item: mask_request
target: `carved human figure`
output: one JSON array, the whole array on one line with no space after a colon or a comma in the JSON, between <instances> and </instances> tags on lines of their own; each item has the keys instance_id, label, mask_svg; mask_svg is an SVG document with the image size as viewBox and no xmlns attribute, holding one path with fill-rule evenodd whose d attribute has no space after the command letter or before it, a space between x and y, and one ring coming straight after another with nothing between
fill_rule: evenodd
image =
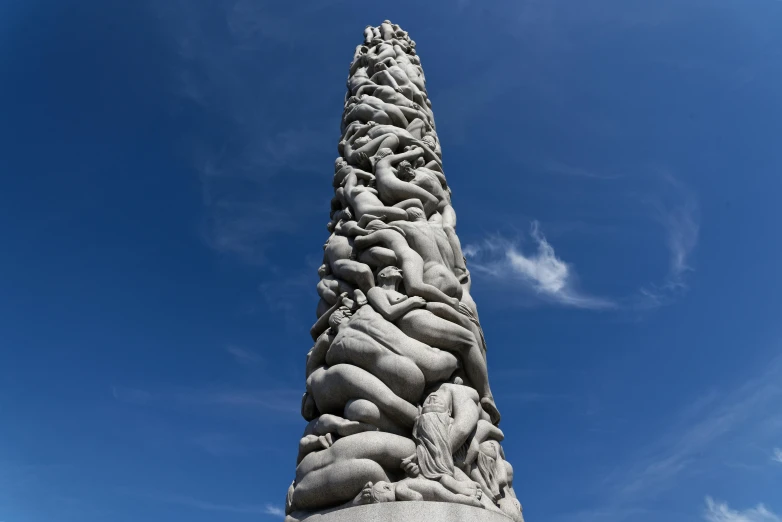
<instances>
[{"instance_id":1,"label":"carved human figure","mask_svg":"<svg viewBox=\"0 0 782 522\"><path fill-rule=\"evenodd\" d=\"M374 278L370 267L362 263L352 259L353 247L347 237L333 232L324 246L324 256L323 263L329 267L333 275L353 285L359 287L364 293L374 285Z\"/></svg>"},{"instance_id":2,"label":"carved human figure","mask_svg":"<svg viewBox=\"0 0 782 522\"><path fill-rule=\"evenodd\" d=\"M394 325L386 321L369 307L364 305L354 316L332 314L330 331L335 335L325 355L326 364L333 366L340 364L351 364L370 372L387 386L397 396L411 403L417 402L423 392L425 381L423 373L413 361L394 350L394 341L405 342L407 337ZM419 345L405 351L412 354L422 343L415 343ZM456 361L454 360L450 372L456 369ZM426 303L422 302L417 306L422 306ZM426 347L430 353L432 348Z\"/></svg>"},{"instance_id":3,"label":"carved human figure","mask_svg":"<svg viewBox=\"0 0 782 522\"><path fill-rule=\"evenodd\" d=\"M408 247L406 242L395 230L383 229L357 239L357 248L372 245L375 241L382 242L390 247L403 262L401 271L395 267L387 267L379 273L378 283L383 287L372 290L366 295L369 303L388 320L394 322L406 335L436 348L457 353L463 362L465 373L481 395L481 402L495 424L499 422L499 413L496 408L489 384L485 355L482 349L481 338L476 336L473 330L462 322L467 318L456 318L461 324L453 321L455 314L450 314L434 303L428 303L426 308L416 308L409 310L405 304L398 306L404 295L398 291L399 283L404 279L407 292L414 295L433 292L438 299L429 300L449 303L451 299L455 299L455 307L460 308L458 299L447 297L430 285L421 282L422 264L416 252ZM403 261L411 259L406 269ZM408 280L412 280L412 287L408 284Z\"/></svg>"},{"instance_id":4,"label":"carved human figure","mask_svg":"<svg viewBox=\"0 0 782 522\"><path fill-rule=\"evenodd\" d=\"M372 122L364 124L353 122L346 130L345 137L341 140L338 148L349 163L363 167L377 169L372 160L375 155L380 155L377 160L403 148L414 147L422 150L405 158L412 158L423 156L429 168L441 169L441 159L426 145L425 140L416 138L407 130L390 125L383 125ZM427 200L430 197L424 196Z\"/></svg>"},{"instance_id":5,"label":"carved human figure","mask_svg":"<svg viewBox=\"0 0 782 522\"><path fill-rule=\"evenodd\" d=\"M345 125L354 121L359 121L365 123L370 121L374 121L381 124L394 124L400 121L395 117L401 117L405 123L400 127L405 128L407 125L407 121L401 113L401 110L397 115L393 110L390 114L384 110L378 108L366 103L354 101L348 104L345 108L342 120Z\"/></svg>"},{"instance_id":6,"label":"carved human figure","mask_svg":"<svg viewBox=\"0 0 782 522\"><path fill-rule=\"evenodd\" d=\"M367 25L364 31L364 41L365 45L373 45L382 41L379 29L370 25Z\"/></svg>"},{"instance_id":7,"label":"carved human figure","mask_svg":"<svg viewBox=\"0 0 782 522\"><path fill-rule=\"evenodd\" d=\"M398 175L402 180L420 187L433 195L438 200L437 211L429 217L430 223L441 225L451 246L454 269L460 280L464 280L468 275L460 241L455 231L456 223L456 214L451 203L451 193L444 176L441 172L427 168L423 164L423 159L419 158L416 163L417 167L413 168L404 162L400 164Z\"/></svg>"},{"instance_id":8,"label":"carved human figure","mask_svg":"<svg viewBox=\"0 0 782 522\"><path fill-rule=\"evenodd\" d=\"M362 490L367 482L390 481L396 478L401 478L401 460L415 450L415 443L408 438L388 433L378 432L365 432L341 438L328 448L307 454L296 468L296 477L288 511L321 509L341 504L354 499Z\"/></svg>"},{"instance_id":9,"label":"carved human figure","mask_svg":"<svg viewBox=\"0 0 782 522\"><path fill-rule=\"evenodd\" d=\"M346 99L353 95L359 95L365 93L373 93L375 88L377 87L377 84L370 80L367 66L362 66L363 62L358 62L359 67L350 75L347 81L347 95ZM399 92L392 88L390 88L396 92Z\"/></svg>"},{"instance_id":10,"label":"carved human figure","mask_svg":"<svg viewBox=\"0 0 782 522\"><path fill-rule=\"evenodd\" d=\"M361 183L368 180L363 177L359 177L361 172L343 161L339 166L339 171L347 171L342 180L343 196L346 204L352 208L354 217L361 222L361 218L368 214L385 221L407 220L408 216L405 209L414 206L423 207L418 199L410 199L400 202L393 206L385 206L377 195L377 190Z\"/></svg>"},{"instance_id":11,"label":"carved human figure","mask_svg":"<svg viewBox=\"0 0 782 522\"><path fill-rule=\"evenodd\" d=\"M299 444L299 453L297 459L297 464L300 463L304 456L314 451L319 451L327 448L331 446L335 438L341 436L347 436L367 431L378 431L377 427L373 425L361 422L346 419L339 416L328 414L322 414L317 418L309 422L305 429Z\"/></svg>"},{"instance_id":12,"label":"carved human figure","mask_svg":"<svg viewBox=\"0 0 782 522\"><path fill-rule=\"evenodd\" d=\"M318 273L321 279L316 287L319 296L330 306L335 304L341 294L345 293L352 298L355 287L344 281L331 275L329 267L326 264L319 266Z\"/></svg>"},{"instance_id":13,"label":"carved human figure","mask_svg":"<svg viewBox=\"0 0 782 522\"><path fill-rule=\"evenodd\" d=\"M370 95L387 103L392 104L404 110L404 108L415 110L418 117L424 116L424 121L428 124L429 128L428 132L433 131L435 125L432 114L429 101L425 94L422 94L426 103L422 104L417 103L410 99L400 92L401 89L392 87L388 85L379 85L372 81L369 76L368 67L363 65L364 60L359 60L354 74L347 80L348 94L346 101L352 96ZM408 119L414 119L407 115Z\"/></svg>"},{"instance_id":14,"label":"carved human figure","mask_svg":"<svg viewBox=\"0 0 782 522\"><path fill-rule=\"evenodd\" d=\"M370 306L363 306L350 316L343 314L333 314L330 322L332 332L336 332L325 357L326 364L333 366L339 364L352 364L373 373L377 377L398 396L411 403L417 402L421 397L425 385L444 380L451 376L457 367L457 361L453 354L430 347L407 336L393 324L385 319ZM410 310L425 306L425 300L411 296L402 306Z\"/></svg>"},{"instance_id":15,"label":"carved human figure","mask_svg":"<svg viewBox=\"0 0 782 522\"><path fill-rule=\"evenodd\" d=\"M455 264L454 260L455 254L443 227L429 222L423 212L415 208L409 208L407 212L409 221L395 223L395 226L404 232L406 241L424 260L424 281L435 286L447 295L458 298L462 297L463 289L454 272Z\"/></svg>"},{"instance_id":16,"label":"carved human figure","mask_svg":"<svg viewBox=\"0 0 782 522\"><path fill-rule=\"evenodd\" d=\"M424 277L425 264L422 258L417 251L410 247L403 233L394 227L385 227L383 223L378 221L372 221L367 227L372 233L355 239L356 248L360 250L380 244L393 251L401 268L397 273L403 278L408 295L420 297L428 301L433 301L445 303L455 308L459 307L459 299L448 295L434 285L425 282Z\"/></svg>"},{"instance_id":17,"label":"carved human figure","mask_svg":"<svg viewBox=\"0 0 782 522\"><path fill-rule=\"evenodd\" d=\"M428 395L415 422L413 429L413 438L416 442L416 453L403 461L403 466L408 474L438 481L447 489L455 493L469 495L477 488L477 484L466 476L460 469L454 466L453 453L466 443L469 436L476 427L481 411L476 390L461 384L444 383Z\"/></svg>"},{"instance_id":18,"label":"carved human figure","mask_svg":"<svg viewBox=\"0 0 782 522\"><path fill-rule=\"evenodd\" d=\"M338 145L338 151L348 159L360 150L358 148L370 142L381 144L370 155L382 148L389 148L393 152L397 152L402 149L415 148L423 149L422 160L424 165L428 165L436 170L442 170L441 159L432 146L437 144L430 134L430 126L419 118L415 118L407 128L402 128L391 125L385 125L374 121L366 122L354 121L345 127L342 139ZM344 147L350 145L349 150Z\"/></svg>"},{"instance_id":19,"label":"carved human figure","mask_svg":"<svg viewBox=\"0 0 782 522\"><path fill-rule=\"evenodd\" d=\"M384 42L369 50L365 55L364 61L370 68L370 70L376 70L377 65L381 63L388 67L398 66L404 71L411 82L421 91L425 91L426 87L423 72L420 66L420 61L414 56L408 55L404 42L395 41L393 42Z\"/></svg>"},{"instance_id":20,"label":"carved human figure","mask_svg":"<svg viewBox=\"0 0 782 522\"><path fill-rule=\"evenodd\" d=\"M421 105L426 103L425 96L419 88L408 76L407 72L397 65L387 66L383 63L378 63L374 68L376 72L369 78L371 82L381 85L387 85L398 90L409 99Z\"/></svg>"},{"instance_id":21,"label":"carved human figure","mask_svg":"<svg viewBox=\"0 0 782 522\"><path fill-rule=\"evenodd\" d=\"M388 148L380 148L374 157L374 167L375 181L381 200L390 204L394 204L398 202L413 198L419 199L423 204L425 215L431 215L437 208L438 202L436 197L426 190L399 178L394 167L407 160L413 160L422 156L424 150L420 148L401 153L395 154Z\"/></svg>"},{"instance_id":22,"label":"carved human figure","mask_svg":"<svg viewBox=\"0 0 782 522\"><path fill-rule=\"evenodd\" d=\"M339 364L329 367L321 367L314 370L307 380L307 390L313 399L320 413L343 414L349 401L356 399L364 399L376 405L385 417L400 426L412 426L417 413L415 406L396 395L392 390L377 377L362 368L349 364Z\"/></svg>"},{"instance_id":23,"label":"carved human figure","mask_svg":"<svg viewBox=\"0 0 782 522\"><path fill-rule=\"evenodd\" d=\"M469 494L455 493L445 487L438 481L434 481L419 477L408 477L397 482L390 482L382 481L373 483L369 481L351 504L356 505L381 503L399 501L418 501L447 502L478 507L484 507L480 500L482 493L480 488L472 487Z\"/></svg>"},{"instance_id":24,"label":"carved human figure","mask_svg":"<svg viewBox=\"0 0 782 522\"><path fill-rule=\"evenodd\" d=\"M477 459L470 476L479 483L483 491L498 506L500 511L516 522L523 522L522 508L512 487L513 477L513 468L505 459L504 451L497 440L488 440L479 444L479 451Z\"/></svg>"}]
</instances>

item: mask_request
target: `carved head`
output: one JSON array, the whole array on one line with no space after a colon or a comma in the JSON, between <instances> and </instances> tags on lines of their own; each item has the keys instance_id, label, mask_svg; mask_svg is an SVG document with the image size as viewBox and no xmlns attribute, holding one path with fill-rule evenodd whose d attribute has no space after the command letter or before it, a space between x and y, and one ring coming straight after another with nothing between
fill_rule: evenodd
<instances>
[{"instance_id":1,"label":"carved head","mask_svg":"<svg viewBox=\"0 0 782 522\"><path fill-rule=\"evenodd\" d=\"M337 157L335 161L335 172L340 170L343 167L347 165L347 163L344 158L340 157Z\"/></svg>"},{"instance_id":2,"label":"carved head","mask_svg":"<svg viewBox=\"0 0 782 522\"><path fill-rule=\"evenodd\" d=\"M430 413L445 413L450 415L451 413L449 405L440 392L436 391L427 396L422 406L421 414Z\"/></svg>"},{"instance_id":3,"label":"carved head","mask_svg":"<svg viewBox=\"0 0 782 522\"><path fill-rule=\"evenodd\" d=\"M372 140L367 136L361 136L354 141L355 146L359 147L364 145L370 142Z\"/></svg>"},{"instance_id":4,"label":"carved head","mask_svg":"<svg viewBox=\"0 0 782 522\"><path fill-rule=\"evenodd\" d=\"M402 279L402 270L395 266L389 266L384 268L378 272L377 277L378 283L382 285L388 283L394 284L398 284Z\"/></svg>"},{"instance_id":5,"label":"carved head","mask_svg":"<svg viewBox=\"0 0 782 522\"><path fill-rule=\"evenodd\" d=\"M483 442L479 446L479 451L477 461L477 467L489 490L487 491L495 500L500 498L502 489L507 483L507 477L505 473L503 461L499 457L499 442L492 440Z\"/></svg>"},{"instance_id":6,"label":"carved head","mask_svg":"<svg viewBox=\"0 0 782 522\"><path fill-rule=\"evenodd\" d=\"M318 274L321 279L329 275L330 271L330 269L327 264L322 264L318 269Z\"/></svg>"},{"instance_id":7,"label":"carved head","mask_svg":"<svg viewBox=\"0 0 782 522\"><path fill-rule=\"evenodd\" d=\"M404 181L412 181L415 177L415 171L411 163L407 161L403 161L398 165L397 176L398 178Z\"/></svg>"},{"instance_id":8,"label":"carved head","mask_svg":"<svg viewBox=\"0 0 782 522\"><path fill-rule=\"evenodd\" d=\"M421 140L425 145L431 149L434 149L436 146L436 141L432 135L428 134L421 139Z\"/></svg>"}]
</instances>

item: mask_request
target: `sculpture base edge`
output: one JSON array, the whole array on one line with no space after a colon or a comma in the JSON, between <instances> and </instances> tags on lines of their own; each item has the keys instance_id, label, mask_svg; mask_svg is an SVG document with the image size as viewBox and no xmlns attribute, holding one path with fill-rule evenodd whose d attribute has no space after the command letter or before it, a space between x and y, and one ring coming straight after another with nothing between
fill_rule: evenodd
<instances>
[{"instance_id":1,"label":"sculpture base edge","mask_svg":"<svg viewBox=\"0 0 782 522\"><path fill-rule=\"evenodd\" d=\"M365 505L339 509L304 515L299 518L294 515L286 518L286 522L510 522L511 519L500 513L465 505L441 502L409 501Z\"/></svg>"}]
</instances>

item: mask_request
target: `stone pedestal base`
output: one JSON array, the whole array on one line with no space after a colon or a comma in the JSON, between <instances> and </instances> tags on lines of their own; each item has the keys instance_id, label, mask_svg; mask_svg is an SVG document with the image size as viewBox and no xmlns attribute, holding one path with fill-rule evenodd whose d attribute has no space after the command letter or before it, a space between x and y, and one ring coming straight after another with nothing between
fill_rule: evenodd
<instances>
[{"instance_id":1,"label":"stone pedestal base","mask_svg":"<svg viewBox=\"0 0 782 522\"><path fill-rule=\"evenodd\" d=\"M416 501L414 502L395 502L352 507L326 513L312 515L301 519L301 522L511 522L510 519L501 514L482 509L458 504Z\"/></svg>"}]
</instances>

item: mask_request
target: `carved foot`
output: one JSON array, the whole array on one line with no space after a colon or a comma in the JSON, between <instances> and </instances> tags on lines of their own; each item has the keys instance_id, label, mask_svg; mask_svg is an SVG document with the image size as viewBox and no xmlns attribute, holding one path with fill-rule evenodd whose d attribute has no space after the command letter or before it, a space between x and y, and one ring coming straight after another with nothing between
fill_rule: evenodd
<instances>
[{"instance_id":1,"label":"carved foot","mask_svg":"<svg viewBox=\"0 0 782 522\"><path fill-rule=\"evenodd\" d=\"M354 498L353 504L358 505L365 505L373 503L372 491L373 487L373 482L367 482L359 494Z\"/></svg>"}]
</instances>

